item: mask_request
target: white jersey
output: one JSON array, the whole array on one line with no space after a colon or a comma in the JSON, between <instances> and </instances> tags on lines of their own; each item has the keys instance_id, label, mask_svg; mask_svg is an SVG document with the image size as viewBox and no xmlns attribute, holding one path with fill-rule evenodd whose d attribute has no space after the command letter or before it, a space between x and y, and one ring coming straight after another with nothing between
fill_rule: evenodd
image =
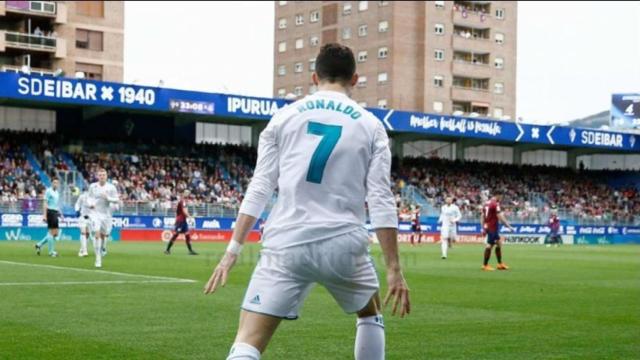
<instances>
[{"instance_id":1,"label":"white jersey","mask_svg":"<svg viewBox=\"0 0 640 360\"><path fill-rule=\"evenodd\" d=\"M366 219L365 202L368 202L369 214L373 228L397 228L397 211L390 181L391 154L385 129L379 120L344 94L331 91L319 91L284 108L275 114L260 136L257 165L239 212L258 218L277 187L279 196L264 228L263 244L265 248L277 249L334 237L364 227Z\"/></svg>"},{"instance_id":2,"label":"white jersey","mask_svg":"<svg viewBox=\"0 0 640 360\"><path fill-rule=\"evenodd\" d=\"M95 182L90 185L88 193L88 201L89 207L94 206L90 211L90 216L107 217L111 217L112 213L112 209L111 204L120 202L116 187L113 184L107 183L101 186L99 182Z\"/></svg>"},{"instance_id":3,"label":"white jersey","mask_svg":"<svg viewBox=\"0 0 640 360\"><path fill-rule=\"evenodd\" d=\"M438 221L442 223L442 230L448 230L451 228L455 230L455 224L460 221L462 216L460 211L457 205L453 204L450 205L444 204L441 209L441 213Z\"/></svg>"},{"instance_id":4,"label":"white jersey","mask_svg":"<svg viewBox=\"0 0 640 360\"><path fill-rule=\"evenodd\" d=\"M89 214L90 210L88 202L88 192L83 192L78 198L75 204L75 211L80 213L81 216L86 216Z\"/></svg>"}]
</instances>

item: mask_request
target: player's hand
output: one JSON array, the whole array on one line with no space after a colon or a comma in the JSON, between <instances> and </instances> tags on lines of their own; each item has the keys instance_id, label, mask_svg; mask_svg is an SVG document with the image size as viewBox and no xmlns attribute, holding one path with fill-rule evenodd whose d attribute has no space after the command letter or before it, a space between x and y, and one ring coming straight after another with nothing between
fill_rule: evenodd
<instances>
[{"instance_id":1,"label":"player's hand","mask_svg":"<svg viewBox=\"0 0 640 360\"><path fill-rule=\"evenodd\" d=\"M398 310L401 318L410 313L410 306L409 289L402 273L399 269L394 271L389 271L387 275L388 292L384 300L384 306L386 307L390 300L393 299L392 315L395 315Z\"/></svg>"},{"instance_id":2,"label":"player's hand","mask_svg":"<svg viewBox=\"0 0 640 360\"><path fill-rule=\"evenodd\" d=\"M214 270L204 289L204 294L210 294L215 292L219 285L225 286L229 272L235 263L237 259L237 255L233 254L229 252L225 252L225 254L219 263Z\"/></svg>"},{"instance_id":3,"label":"player's hand","mask_svg":"<svg viewBox=\"0 0 640 360\"><path fill-rule=\"evenodd\" d=\"M47 220L47 216L45 213L43 216L43 222L45 222L46 224Z\"/></svg>"}]
</instances>

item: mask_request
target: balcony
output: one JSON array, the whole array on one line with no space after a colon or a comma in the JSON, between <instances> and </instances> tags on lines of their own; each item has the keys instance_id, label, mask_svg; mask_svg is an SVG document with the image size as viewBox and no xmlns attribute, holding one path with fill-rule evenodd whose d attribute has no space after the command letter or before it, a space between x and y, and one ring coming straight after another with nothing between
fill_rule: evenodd
<instances>
[{"instance_id":1,"label":"balcony","mask_svg":"<svg viewBox=\"0 0 640 360\"><path fill-rule=\"evenodd\" d=\"M457 10L455 7L452 11L452 19L454 24L458 24L467 26L478 27L492 27L493 20L488 12L477 11L473 10L465 10L459 7Z\"/></svg>"},{"instance_id":2,"label":"balcony","mask_svg":"<svg viewBox=\"0 0 640 360\"><path fill-rule=\"evenodd\" d=\"M480 63L476 63L460 60L454 60L452 64L452 74L457 75L468 77L483 78L488 78L492 77L493 68L488 64Z\"/></svg>"},{"instance_id":3,"label":"balcony","mask_svg":"<svg viewBox=\"0 0 640 360\"><path fill-rule=\"evenodd\" d=\"M30 68L30 74L32 75L49 76L55 76L56 72L52 70L48 69L38 68L32 68L34 67ZM0 67L0 71L5 72L13 72L18 73L22 72L22 68L21 66L9 65L2 65L2 67Z\"/></svg>"},{"instance_id":4,"label":"balcony","mask_svg":"<svg viewBox=\"0 0 640 360\"><path fill-rule=\"evenodd\" d=\"M52 18L56 17L57 9L56 3L51 1L5 1L6 11L10 12L14 12L32 15L50 17Z\"/></svg>"},{"instance_id":5,"label":"balcony","mask_svg":"<svg viewBox=\"0 0 640 360\"><path fill-rule=\"evenodd\" d=\"M0 32L4 41L4 47L9 48L14 48L47 52L55 52L57 39L56 38L17 32L1 31Z\"/></svg>"},{"instance_id":6,"label":"balcony","mask_svg":"<svg viewBox=\"0 0 640 360\"><path fill-rule=\"evenodd\" d=\"M490 38L480 38L466 37L459 35L453 34L453 50L461 50L477 52L484 52L488 53L492 50L494 45Z\"/></svg>"},{"instance_id":7,"label":"balcony","mask_svg":"<svg viewBox=\"0 0 640 360\"><path fill-rule=\"evenodd\" d=\"M451 87L451 99L462 101L478 102L485 103L491 103L492 99L492 93L487 89L468 87L454 86Z\"/></svg>"}]
</instances>

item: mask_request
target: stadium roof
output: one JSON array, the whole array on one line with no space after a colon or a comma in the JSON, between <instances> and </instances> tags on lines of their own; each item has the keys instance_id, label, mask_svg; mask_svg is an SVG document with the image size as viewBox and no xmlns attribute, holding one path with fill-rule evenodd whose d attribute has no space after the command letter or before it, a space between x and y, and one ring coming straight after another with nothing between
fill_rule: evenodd
<instances>
[{"instance_id":1,"label":"stadium roof","mask_svg":"<svg viewBox=\"0 0 640 360\"><path fill-rule=\"evenodd\" d=\"M195 116L203 121L221 121L243 124L267 121L279 109L289 104L287 100L190 91L79 79L27 75L15 73L0 73L0 104L55 109L67 107L80 107L88 113L97 112L122 111ZM486 144L500 144L512 146L521 146L527 149L543 148L550 149L579 149L584 152L640 153L640 140L634 134L563 126L526 124L486 119L380 109L369 109L395 137L400 132L405 139L433 139L447 141L465 140L475 145Z\"/></svg>"}]
</instances>

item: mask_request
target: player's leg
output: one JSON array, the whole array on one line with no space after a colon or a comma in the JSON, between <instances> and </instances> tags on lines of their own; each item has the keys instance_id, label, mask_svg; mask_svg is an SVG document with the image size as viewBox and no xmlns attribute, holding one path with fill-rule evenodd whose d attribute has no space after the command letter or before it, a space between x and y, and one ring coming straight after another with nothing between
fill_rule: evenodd
<instances>
[{"instance_id":1,"label":"player's leg","mask_svg":"<svg viewBox=\"0 0 640 360\"><path fill-rule=\"evenodd\" d=\"M241 310L239 325L238 331L232 347L226 360L259 360L262 352L264 352L271 338L275 332L282 318Z\"/></svg>"},{"instance_id":2,"label":"player's leg","mask_svg":"<svg viewBox=\"0 0 640 360\"><path fill-rule=\"evenodd\" d=\"M172 246L173 246L180 233L180 228L178 224L176 224L175 228L174 226L174 231L172 236L168 243L164 253L168 255L170 254Z\"/></svg>"},{"instance_id":3,"label":"player's leg","mask_svg":"<svg viewBox=\"0 0 640 360\"><path fill-rule=\"evenodd\" d=\"M48 243L51 236L50 232L51 231L47 230L45 237L38 242L35 246L36 251L37 255L40 255L41 249L44 245Z\"/></svg>"},{"instance_id":4,"label":"player's leg","mask_svg":"<svg viewBox=\"0 0 640 360\"><path fill-rule=\"evenodd\" d=\"M385 334L383 318L380 312L380 301L379 294L376 292L365 307L357 313L356 332L356 336L354 350L354 356L356 360L382 360L385 356Z\"/></svg>"},{"instance_id":5,"label":"player's leg","mask_svg":"<svg viewBox=\"0 0 640 360\"><path fill-rule=\"evenodd\" d=\"M441 233L441 253L442 259L446 259L448 254L447 255L448 249L448 241L449 243L448 237L446 232L445 231L442 235Z\"/></svg>"},{"instance_id":6,"label":"player's leg","mask_svg":"<svg viewBox=\"0 0 640 360\"><path fill-rule=\"evenodd\" d=\"M495 247L495 252L498 264L497 267L498 270L507 270L509 269L507 265L502 261L502 249L503 239L501 236L497 242L496 246Z\"/></svg>"},{"instance_id":7,"label":"player's leg","mask_svg":"<svg viewBox=\"0 0 640 360\"><path fill-rule=\"evenodd\" d=\"M487 234L487 238L484 251L484 256L483 265L482 269L485 271L490 271L495 270L488 264L491 257L492 251L494 246L496 242L496 234L490 232L488 233Z\"/></svg>"},{"instance_id":8,"label":"player's leg","mask_svg":"<svg viewBox=\"0 0 640 360\"><path fill-rule=\"evenodd\" d=\"M50 230L51 235L48 242L48 249L49 255L53 257L57 256L57 252L55 250L55 244L56 242L59 238L59 228L55 228Z\"/></svg>"},{"instance_id":9,"label":"player's leg","mask_svg":"<svg viewBox=\"0 0 640 360\"><path fill-rule=\"evenodd\" d=\"M189 253L189 255L198 255L193 249L191 243L191 236L189 232L187 231L185 234L185 240Z\"/></svg>"},{"instance_id":10,"label":"player's leg","mask_svg":"<svg viewBox=\"0 0 640 360\"><path fill-rule=\"evenodd\" d=\"M88 250L87 252L88 231L86 220L83 216L79 219L80 241L80 248L78 254L79 257L82 257L87 256Z\"/></svg>"}]
</instances>

